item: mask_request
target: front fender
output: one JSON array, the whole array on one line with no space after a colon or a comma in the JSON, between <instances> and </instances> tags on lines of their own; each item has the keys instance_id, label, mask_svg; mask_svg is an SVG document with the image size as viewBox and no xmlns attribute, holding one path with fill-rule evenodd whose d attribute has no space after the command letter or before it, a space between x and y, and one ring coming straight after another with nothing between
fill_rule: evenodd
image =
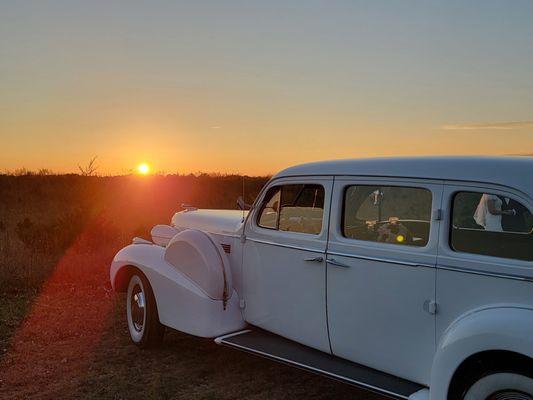
<instances>
[{"instance_id":1,"label":"front fender","mask_svg":"<svg viewBox=\"0 0 533 400\"><path fill-rule=\"evenodd\" d=\"M438 344L431 372L430 400L446 400L449 386L454 373L464 360L471 356L484 351L501 350L513 352L533 357L533 309L526 306L514 305L499 305L475 310L457 319L444 333Z\"/></svg>"},{"instance_id":2,"label":"front fender","mask_svg":"<svg viewBox=\"0 0 533 400\"><path fill-rule=\"evenodd\" d=\"M113 288L117 290L117 278L123 269L132 266L142 271L148 280L153 290L159 315L159 319L162 324L193 335L203 337L216 337L243 328L245 324L239 306L239 300L237 294L232 290L225 309L222 301L212 299L199 287L176 268L165 261L164 257L165 247L149 244L132 244L119 251L114 258L110 268L110 278Z\"/></svg>"},{"instance_id":3,"label":"front fender","mask_svg":"<svg viewBox=\"0 0 533 400\"><path fill-rule=\"evenodd\" d=\"M164 249L159 246L155 246L151 244L132 244L123 248L115 255L110 268L110 281L112 286L115 291L124 291L126 288L121 286L117 279L120 272L127 266L133 266L139 268L146 276L150 275L150 270L155 266L160 265L163 261Z\"/></svg>"}]
</instances>

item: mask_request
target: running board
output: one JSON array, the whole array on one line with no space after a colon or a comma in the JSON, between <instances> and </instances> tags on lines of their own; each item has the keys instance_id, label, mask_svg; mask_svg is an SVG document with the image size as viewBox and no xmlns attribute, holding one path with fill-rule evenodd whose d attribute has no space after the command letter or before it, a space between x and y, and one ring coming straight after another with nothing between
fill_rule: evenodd
<instances>
[{"instance_id":1,"label":"running board","mask_svg":"<svg viewBox=\"0 0 533 400\"><path fill-rule=\"evenodd\" d=\"M410 395L425 388L420 385L371 368L342 359L297 343L277 335L255 328L251 330L246 330L219 337L215 339L216 344L224 345L297 367L366 389L395 399L408 399Z\"/></svg>"}]
</instances>

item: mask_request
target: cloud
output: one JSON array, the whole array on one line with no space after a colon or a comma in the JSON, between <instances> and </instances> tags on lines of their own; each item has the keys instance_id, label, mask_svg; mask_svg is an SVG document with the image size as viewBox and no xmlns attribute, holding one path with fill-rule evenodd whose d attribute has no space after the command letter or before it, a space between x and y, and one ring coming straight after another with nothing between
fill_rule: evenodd
<instances>
[{"instance_id":1,"label":"cloud","mask_svg":"<svg viewBox=\"0 0 533 400\"><path fill-rule=\"evenodd\" d=\"M533 121L511 121L509 122L481 123L469 124L464 124L444 125L441 129L450 130L507 130L529 128L533 128Z\"/></svg>"}]
</instances>

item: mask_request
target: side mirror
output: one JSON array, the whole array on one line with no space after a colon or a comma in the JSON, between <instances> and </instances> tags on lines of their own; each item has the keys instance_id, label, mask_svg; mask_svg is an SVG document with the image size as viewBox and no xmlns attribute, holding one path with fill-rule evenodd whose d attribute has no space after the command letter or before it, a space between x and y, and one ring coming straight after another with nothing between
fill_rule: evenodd
<instances>
[{"instance_id":1,"label":"side mirror","mask_svg":"<svg viewBox=\"0 0 533 400\"><path fill-rule=\"evenodd\" d=\"M244 210L249 210L251 209L251 205L246 203L245 202L242 196L239 196L237 200L237 205L239 209Z\"/></svg>"}]
</instances>

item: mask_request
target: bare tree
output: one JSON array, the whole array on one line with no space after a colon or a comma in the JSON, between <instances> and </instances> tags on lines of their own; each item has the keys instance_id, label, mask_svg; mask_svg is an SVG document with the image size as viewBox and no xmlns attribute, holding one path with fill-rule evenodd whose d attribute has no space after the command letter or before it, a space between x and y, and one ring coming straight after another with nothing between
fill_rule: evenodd
<instances>
[{"instance_id":1,"label":"bare tree","mask_svg":"<svg viewBox=\"0 0 533 400\"><path fill-rule=\"evenodd\" d=\"M95 162L96 162L97 156L94 156L89 162L86 166L82 167L82 166L78 164L78 167L82 176L92 176L96 175L96 170L97 172L98 167Z\"/></svg>"},{"instance_id":2,"label":"bare tree","mask_svg":"<svg viewBox=\"0 0 533 400\"><path fill-rule=\"evenodd\" d=\"M46 168L42 168L37 171L37 175L42 176L52 175L52 171Z\"/></svg>"}]
</instances>

